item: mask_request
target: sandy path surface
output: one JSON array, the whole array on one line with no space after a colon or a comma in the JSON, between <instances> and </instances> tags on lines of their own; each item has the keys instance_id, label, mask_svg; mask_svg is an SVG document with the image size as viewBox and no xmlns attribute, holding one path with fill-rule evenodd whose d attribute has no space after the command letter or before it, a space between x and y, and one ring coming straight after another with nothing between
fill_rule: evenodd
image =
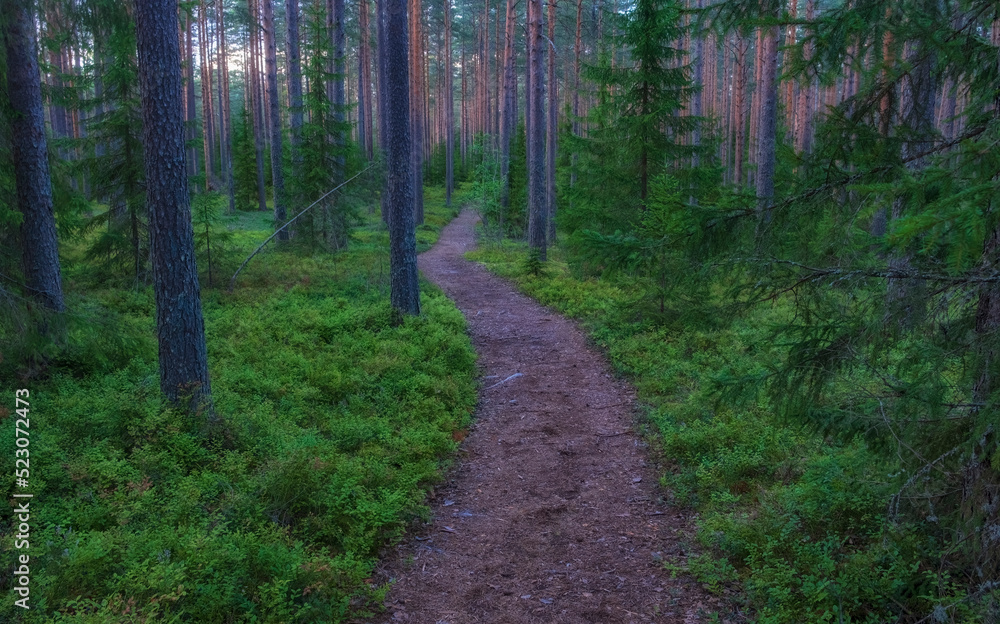
<instances>
[{"instance_id":1,"label":"sandy path surface","mask_svg":"<svg viewBox=\"0 0 1000 624\"><path fill-rule=\"evenodd\" d=\"M430 624L586 622L676 622L685 624L706 621L716 602L688 578L673 579L661 563L680 555L679 531L687 522L682 512L658 502L657 473L647 464L642 441L631 431L634 394L627 384L614 378L604 358L586 343L584 334L574 324L517 292L511 285L462 257L474 245L475 214L467 209L444 230L437 245L418 259L424 275L440 286L465 314L484 376L476 420L453 469L432 500L434 520L398 547L380 571L381 578L395 578L382 621Z\"/></svg>"}]
</instances>

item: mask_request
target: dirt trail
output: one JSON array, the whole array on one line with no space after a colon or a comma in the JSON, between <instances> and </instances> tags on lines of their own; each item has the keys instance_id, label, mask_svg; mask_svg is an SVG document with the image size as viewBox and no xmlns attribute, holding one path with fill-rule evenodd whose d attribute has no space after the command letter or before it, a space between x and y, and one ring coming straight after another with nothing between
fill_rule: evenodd
<instances>
[{"instance_id":1,"label":"dirt trail","mask_svg":"<svg viewBox=\"0 0 1000 624\"><path fill-rule=\"evenodd\" d=\"M686 521L680 512L657 502L656 473L646 464L642 442L631 432L634 391L612 376L604 359L586 344L585 336L574 324L515 291L511 285L461 256L475 246L473 230L477 215L467 209L444 230L437 246L419 257L420 270L455 300L464 314L485 375L477 419L447 483L438 488L433 501L434 520L395 552L379 576L398 580L389 593L384 621L426 624L587 622L701 622L717 603L696 584L687 579L672 579L660 563L681 554L677 534Z\"/></svg>"}]
</instances>

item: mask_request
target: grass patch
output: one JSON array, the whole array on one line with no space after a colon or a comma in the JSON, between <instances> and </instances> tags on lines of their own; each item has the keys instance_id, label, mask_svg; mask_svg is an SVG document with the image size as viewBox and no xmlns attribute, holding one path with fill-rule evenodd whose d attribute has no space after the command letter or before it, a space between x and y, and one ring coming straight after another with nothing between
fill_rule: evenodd
<instances>
[{"instance_id":1,"label":"grass patch","mask_svg":"<svg viewBox=\"0 0 1000 624\"><path fill-rule=\"evenodd\" d=\"M208 288L202 293L215 409L224 420L226 435L208 444L186 417L164 408L160 400L155 347L153 296L149 288L82 290L69 281L74 313L82 317L67 353L27 386L31 392L31 611L16 608L12 591L0 597L0 620L7 622L344 622L378 610L385 590L370 581L379 548L400 535L409 522L426 517L425 496L455 448L455 432L467 428L476 399L475 359L461 314L438 289L422 283L422 315L395 325L389 304L388 236L375 214L353 231L347 252L305 256L273 247L258 255L240 277L234 292ZM221 218L220 223L233 231L234 265L270 233L271 214L254 212ZM427 222L419 231L420 245L428 248L454 213L430 196L426 204ZM14 418L4 410L0 426L0 447L14 448ZM12 516L3 513L4 557L13 562ZM4 453L0 464L7 475L13 473L13 453ZM0 570L0 585L11 586L13 567Z\"/></svg>"}]
</instances>

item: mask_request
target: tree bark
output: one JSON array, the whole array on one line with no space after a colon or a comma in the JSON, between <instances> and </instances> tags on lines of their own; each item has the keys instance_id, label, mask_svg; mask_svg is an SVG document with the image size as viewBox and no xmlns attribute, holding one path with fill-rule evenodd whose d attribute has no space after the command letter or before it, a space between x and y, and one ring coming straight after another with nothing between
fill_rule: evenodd
<instances>
[{"instance_id":1,"label":"tree bark","mask_svg":"<svg viewBox=\"0 0 1000 624\"><path fill-rule=\"evenodd\" d=\"M270 158L272 171L273 211L276 228L282 228L287 217L284 192L282 154L283 148L277 81L276 39L273 0L261 0L265 46L265 65L267 96L270 113L269 117L271 142ZM287 229L281 229L278 234L278 241L287 241L289 237Z\"/></svg>"},{"instance_id":2,"label":"tree bark","mask_svg":"<svg viewBox=\"0 0 1000 624\"><path fill-rule=\"evenodd\" d=\"M450 206L454 183L454 107L452 53L451 41L452 33L450 17L451 7L451 0L445 0L444 7L444 61L443 65L444 77L444 92L443 103L445 107L444 114L446 153L446 206Z\"/></svg>"},{"instance_id":3,"label":"tree bark","mask_svg":"<svg viewBox=\"0 0 1000 624\"><path fill-rule=\"evenodd\" d=\"M250 46L249 83L247 87L252 96L249 100L251 106L257 173L258 209L262 211L267 211L265 188L265 178L263 152L263 114L260 89L259 85L260 79L258 46L259 30L259 23L258 0L249 0L249 6L251 19L249 24L250 40Z\"/></svg>"},{"instance_id":4,"label":"tree bark","mask_svg":"<svg viewBox=\"0 0 1000 624\"><path fill-rule=\"evenodd\" d=\"M813 90L811 82L808 78L804 83L800 85L796 118L796 151L804 154L811 151L811 119L813 104ZM806 17L810 22L814 19L815 0L808 0ZM813 51L811 42L806 42L804 49L804 57L807 62L811 60Z\"/></svg>"},{"instance_id":5,"label":"tree bark","mask_svg":"<svg viewBox=\"0 0 1000 624\"><path fill-rule=\"evenodd\" d=\"M556 57L554 45L555 33L556 0L548 0L548 14L547 18L548 38L547 47L548 59L548 101L546 179L546 206L548 229L548 241L555 241L556 233L555 217L557 208L556 199L556 166L558 105L555 63Z\"/></svg>"},{"instance_id":6,"label":"tree bark","mask_svg":"<svg viewBox=\"0 0 1000 624\"><path fill-rule=\"evenodd\" d=\"M211 416L210 390L200 293L195 257L184 153L184 128L181 105L182 89L179 43L177 37L177 0L135 0L135 9L140 93L142 109L150 241L156 307L161 389L170 402L193 413L206 409Z\"/></svg>"},{"instance_id":7,"label":"tree bark","mask_svg":"<svg viewBox=\"0 0 1000 624\"><path fill-rule=\"evenodd\" d=\"M193 40L193 24L190 9L186 13L186 30L185 34L186 44L186 63L185 70L186 74L185 95L185 102L187 138L191 144L188 150L189 156L187 164L189 175L195 175L198 169L197 164L197 151L193 145L196 138L195 126L197 117L196 109L194 71Z\"/></svg>"},{"instance_id":8,"label":"tree bark","mask_svg":"<svg viewBox=\"0 0 1000 624\"><path fill-rule=\"evenodd\" d=\"M358 116L359 142L368 160L373 158L373 128L371 74L371 54L368 0L359 0L359 25L360 37L358 57Z\"/></svg>"},{"instance_id":9,"label":"tree bark","mask_svg":"<svg viewBox=\"0 0 1000 624\"><path fill-rule=\"evenodd\" d=\"M543 67L541 25L542 17L541 0L529 0L529 46L530 54L528 71L529 89L531 94L529 127L527 137L530 148L528 155L529 197L529 246L543 262L546 258L546 208L544 178L544 140L545 118L543 114Z\"/></svg>"},{"instance_id":10,"label":"tree bark","mask_svg":"<svg viewBox=\"0 0 1000 624\"><path fill-rule=\"evenodd\" d=\"M218 22L220 34L220 50L221 54L220 73L220 83L222 87L222 98L220 104L223 111L223 118L224 148L227 153L226 163L227 171L228 210L229 214L235 213L235 183L233 169L233 143L229 81L228 54L224 13L224 5L220 3L218 14Z\"/></svg>"},{"instance_id":11,"label":"tree bark","mask_svg":"<svg viewBox=\"0 0 1000 624\"><path fill-rule=\"evenodd\" d=\"M776 151L777 109L778 90L777 71L778 41L779 34L777 25L766 28L762 39L763 47L761 73L761 80L758 86L760 96L758 158L757 157L756 192L761 219L766 223L771 221L771 205L774 193L774 182Z\"/></svg>"},{"instance_id":12,"label":"tree bark","mask_svg":"<svg viewBox=\"0 0 1000 624\"><path fill-rule=\"evenodd\" d=\"M409 0L410 38L410 65L409 82L410 92L409 103L410 107L412 159L411 170L413 177L413 208L415 224L423 223L423 212L422 173L424 129L422 108L423 96L422 88L423 60L422 5L420 0Z\"/></svg>"},{"instance_id":13,"label":"tree bark","mask_svg":"<svg viewBox=\"0 0 1000 624\"><path fill-rule=\"evenodd\" d=\"M744 164L746 139L745 135L746 129L746 107L747 75L746 58L749 45L747 38L737 32L736 43L736 51L733 104L734 130L734 142L733 151L734 157L733 182L738 187L744 185Z\"/></svg>"},{"instance_id":14,"label":"tree bark","mask_svg":"<svg viewBox=\"0 0 1000 624\"><path fill-rule=\"evenodd\" d=\"M383 0L386 5L385 41L393 43L379 48L379 54L384 57L386 83L394 87L386 90L386 129L385 154L387 166L388 195L387 202L392 215L390 219L390 241L391 303L394 309L402 314L416 315L420 312L413 205L412 147L410 137L409 71L407 56L408 46L407 10L406 0Z\"/></svg>"},{"instance_id":15,"label":"tree bark","mask_svg":"<svg viewBox=\"0 0 1000 624\"><path fill-rule=\"evenodd\" d=\"M205 191L211 190L211 182L214 170L214 119L212 89L212 72L209 51L209 40L207 10L207 0L202 0L199 7L199 60L201 75L203 137L205 184Z\"/></svg>"},{"instance_id":16,"label":"tree bark","mask_svg":"<svg viewBox=\"0 0 1000 624\"><path fill-rule=\"evenodd\" d=\"M43 107L34 18L28 0L11 0L5 3L6 23L7 86L9 101L13 114L11 118L11 138L18 207L24 218L21 226L22 264L27 288L31 297L45 307L60 313L65 309L61 283L60 267ZM180 163L183 167L183 150Z\"/></svg>"},{"instance_id":17,"label":"tree bark","mask_svg":"<svg viewBox=\"0 0 1000 624\"><path fill-rule=\"evenodd\" d=\"M286 53L288 69L288 88L290 137L291 157L294 174L299 176L302 160L300 149L303 120L303 98L301 68L301 59L299 33L299 0L285 0L286 18ZM361 32L367 32L366 23Z\"/></svg>"},{"instance_id":18,"label":"tree bark","mask_svg":"<svg viewBox=\"0 0 1000 624\"><path fill-rule=\"evenodd\" d=\"M500 139L501 193L500 201L503 212L509 207L510 181L509 177L510 155L511 142L517 119L516 108L517 104L514 41L516 25L516 0L507 0L505 34L502 112Z\"/></svg>"},{"instance_id":19,"label":"tree bark","mask_svg":"<svg viewBox=\"0 0 1000 624\"><path fill-rule=\"evenodd\" d=\"M346 174L345 163L345 153L347 141L347 132L345 128L346 103L345 96L346 63L345 58L345 9L344 0L331 0L332 13L333 75L332 96L333 116L337 129L335 137L335 144L337 151L335 158L337 169L334 183L339 184L345 179Z\"/></svg>"}]
</instances>

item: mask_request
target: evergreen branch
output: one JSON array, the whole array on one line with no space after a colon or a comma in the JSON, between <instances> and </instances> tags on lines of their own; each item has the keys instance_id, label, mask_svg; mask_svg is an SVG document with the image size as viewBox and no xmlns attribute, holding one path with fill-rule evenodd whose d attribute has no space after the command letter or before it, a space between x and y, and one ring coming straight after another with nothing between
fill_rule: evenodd
<instances>
[{"instance_id":1,"label":"evergreen branch","mask_svg":"<svg viewBox=\"0 0 1000 624\"><path fill-rule=\"evenodd\" d=\"M955 276L889 269L863 269L823 268L813 267L794 261L773 258L769 260L758 258L747 258L746 261L759 264L779 264L792 266L808 271L810 275L796 282L796 286L807 281L833 276L840 279L863 278L890 279L906 279L953 284L977 284L1000 283L1000 272L995 272L985 275L961 275ZM781 292L786 292L792 288L788 288Z\"/></svg>"}]
</instances>

